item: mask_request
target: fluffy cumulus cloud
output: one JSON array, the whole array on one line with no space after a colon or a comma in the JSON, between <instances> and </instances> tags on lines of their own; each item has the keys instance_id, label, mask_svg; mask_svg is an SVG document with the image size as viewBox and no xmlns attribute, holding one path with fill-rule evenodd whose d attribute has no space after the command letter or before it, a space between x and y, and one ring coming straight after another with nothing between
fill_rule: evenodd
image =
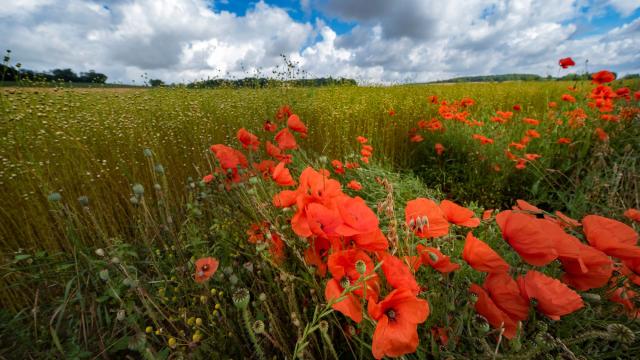
<instances>
[{"instance_id":1,"label":"fluffy cumulus cloud","mask_svg":"<svg viewBox=\"0 0 640 360\"><path fill-rule=\"evenodd\" d=\"M108 74L112 81L130 82L144 74L171 82L189 81L210 77L240 77L257 74L268 74L283 64L281 54L285 55L312 76L341 76L355 78L362 82L386 82L427 81L457 76L519 72L555 75L557 58L572 55L583 71L587 58L589 70L607 68L623 73L640 72L640 20L637 16L640 2L631 0L616 0L608 2L583 0L451 0L447 1L401 0L301 0L297 10L281 8L262 1L250 5L242 15L217 9L217 2L202 0L22 0L6 3L0 9L0 46L13 50L14 58L29 68L43 70L58 67L71 67L79 71L93 69ZM616 24L601 31L582 33L580 24L612 13L616 16ZM348 30L339 32L335 24L348 24Z\"/></svg>"}]
</instances>

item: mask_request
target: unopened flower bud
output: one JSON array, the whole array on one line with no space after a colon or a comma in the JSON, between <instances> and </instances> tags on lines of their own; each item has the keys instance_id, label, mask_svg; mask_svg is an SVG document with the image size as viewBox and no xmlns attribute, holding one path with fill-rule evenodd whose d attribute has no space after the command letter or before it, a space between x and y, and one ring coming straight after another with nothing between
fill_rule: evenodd
<instances>
[{"instance_id":1,"label":"unopened flower bud","mask_svg":"<svg viewBox=\"0 0 640 360\"><path fill-rule=\"evenodd\" d=\"M358 273L362 275L367 271L365 262L361 260L357 260L355 264L355 268Z\"/></svg>"}]
</instances>

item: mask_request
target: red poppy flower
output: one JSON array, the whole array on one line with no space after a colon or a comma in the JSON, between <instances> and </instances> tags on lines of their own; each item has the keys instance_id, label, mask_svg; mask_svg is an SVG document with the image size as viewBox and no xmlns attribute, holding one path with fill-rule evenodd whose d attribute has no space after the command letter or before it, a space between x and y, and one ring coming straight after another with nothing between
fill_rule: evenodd
<instances>
[{"instance_id":1,"label":"red poppy flower","mask_svg":"<svg viewBox=\"0 0 640 360\"><path fill-rule=\"evenodd\" d=\"M264 222L259 224L252 224L249 230L247 230L247 235L249 235L248 242L254 244L264 243L268 244L270 252L276 263L280 263L284 260L285 254L284 255L285 245L279 234L271 231L267 222Z\"/></svg>"},{"instance_id":2,"label":"red poppy flower","mask_svg":"<svg viewBox=\"0 0 640 360\"><path fill-rule=\"evenodd\" d=\"M363 144L367 143L368 141L368 139L362 136L357 136L356 140L360 143Z\"/></svg>"},{"instance_id":3,"label":"red poppy flower","mask_svg":"<svg viewBox=\"0 0 640 360\"><path fill-rule=\"evenodd\" d=\"M202 180L205 184L207 184L213 181L214 177L213 174L208 174L203 177Z\"/></svg>"},{"instance_id":4,"label":"red poppy flower","mask_svg":"<svg viewBox=\"0 0 640 360\"><path fill-rule=\"evenodd\" d=\"M523 118L525 119L521 120L527 124L531 125L536 126L540 124L540 121L535 119L529 118Z\"/></svg>"},{"instance_id":5,"label":"red poppy flower","mask_svg":"<svg viewBox=\"0 0 640 360\"><path fill-rule=\"evenodd\" d=\"M428 265L432 267L436 270L442 273L447 273L452 272L460 268L459 264L451 262L450 257L443 254L437 249L432 247L426 247L422 245L417 245L417 250L423 264Z\"/></svg>"},{"instance_id":6,"label":"red poppy flower","mask_svg":"<svg viewBox=\"0 0 640 360\"><path fill-rule=\"evenodd\" d=\"M284 128L277 133L274 140L278 143L278 147L282 150L292 150L297 148L297 144L294 136L289 132L288 128Z\"/></svg>"},{"instance_id":7,"label":"red poppy flower","mask_svg":"<svg viewBox=\"0 0 640 360\"><path fill-rule=\"evenodd\" d=\"M632 208L630 208L626 210L623 215L627 218L633 221L640 223L640 210Z\"/></svg>"},{"instance_id":8,"label":"red poppy flower","mask_svg":"<svg viewBox=\"0 0 640 360\"><path fill-rule=\"evenodd\" d=\"M543 156L539 154L527 153L526 155L525 153L525 158L530 161L534 161Z\"/></svg>"},{"instance_id":9,"label":"red poppy flower","mask_svg":"<svg viewBox=\"0 0 640 360\"><path fill-rule=\"evenodd\" d=\"M595 133L600 141L607 141L609 138L608 134L601 128L596 128L595 131Z\"/></svg>"},{"instance_id":10,"label":"red poppy flower","mask_svg":"<svg viewBox=\"0 0 640 360\"><path fill-rule=\"evenodd\" d=\"M560 137L557 141L558 144L569 144L573 141L569 138L563 137L561 139Z\"/></svg>"},{"instance_id":11,"label":"red poppy flower","mask_svg":"<svg viewBox=\"0 0 640 360\"><path fill-rule=\"evenodd\" d=\"M436 143L434 147L436 152L438 156L442 155L445 150L445 148L442 144L438 143Z\"/></svg>"},{"instance_id":12,"label":"red poppy flower","mask_svg":"<svg viewBox=\"0 0 640 360\"><path fill-rule=\"evenodd\" d=\"M517 104L516 103L513 107L513 110L516 111L521 111L521 105Z\"/></svg>"},{"instance_id":13,"label":"red poppy flower","mask_svg":"<svg viewBox=\"0 0 640 360\"><path fill-rule=\"evenodd\" d=\"M277 125L268 120L266 120L263 126L263 130L270 132L275 132L277 129Z\"/></svg>"},{"instance_id":14,"label":"red poppy flower","mask_svg":"<svg viewBox=\"0 0 640 360\"><path fill-rule=\"evenodd\" d=\"M559 67L560 65L563 69L567 69L568 67L575 66L575 63L571 57L566 57L568 58L563 58L559 60Z\"/></svg>"},{"instance_id":15,"label":"red poppy flower","mask_svg":"<svg viewBox=\"0 0 640 360\"><path fill-rule=\"evenodd\" d=\"M488 292L495 304L512 319L518 321L523 321L528 317L529 307L529 301L522 297L519 287L516 281L511 278L505 271L500 273L490 273L487 277L483 286Z\"/></svg>"},{"instance_id":16,"label":"red poppy flower","mask_svg":"<svg viewBox=\"0 0 640 360\"><path fill-rule=\"evenodd\" d=\"M417 331L417 325L426 321L429 315L429 306L427 301L416 297L409 289L395 289L390 293L381 301L377 303L370 301L368 305L368 313L377 323L373 336L372 351L373 355L376 359L380 359L385 356L395 357L415 352L419 343Z\"/></svg>"},{"instance_id":17,"label":"red poppy flower","mask_svg":"<svg viewBox=\"0 0 640 360\"><path fill-rule=\"evenodd\" d=\"M494 209L488 209L484 211L481 218L483 220L489 220L491 218L492 214L494 211Z\"/></svg>"},{"instance_id":18,"label":"red poppy flower","mask_svg":"<svg viewBox=\"0 0 640 360\"><path fill-rule=\"evenodd\" d=\"M543 212L541 209L521 199L516 199L516 205L512 208L515 210L519 210L529 212L535 214L542 214Z\"/></svg>"},{"instance_id":19,"label":"red poppy flower","mask_svg":"<svg viewBox=\"0 0 640 360\"><path fill-rule=\"evenodd\" d=\"M448 344L449 340L448 332L447 328L439 327L440 326L435 326L430 329L430 330L432 337L437 340L440 344L445 346Z\"/></svg>"},{"instance_id":20,"label":"red poppy flower","mask_svg":"<svg viewBox=\"0 0 640 360\"><path fill-rule=\"evenodd\" d=\"M388 109L388 115L390 116L394 116L396 113L394 109L390 109L389 111Z\"/></svg>"},{"instance_id":21,"label":"red poppy flower","mask_svg":"<svg viewBox=\"0 0 640 360\"><path fill-rule=\"evenodd\" d=\"M603 252L593 247L580 243L579 250L579 258L574 258L560 257L559 259L563 266L565 273L562 277L563 282L581 291L585 291L603 286L608 282L612 275L613 267L613 261Z\"/></svg>"},{"instance_id":22,"label":"red poppy flower","mask_svg":"<svg viewBox=\"0 0 640 360\"><path fill-rule=\"evenodd\" d=\"M394 289L398 289L402 288L410 290L416 296L420 291L420 287L417 283L408 265L398 258L389 254L387 254L382 257L382 269L385 275L387 281Z\"/></svg>"},{"instance_id":23,"label":"red poppy flower","mask_svg":"<svg viewBox=\"0 0 640 360\"><path fill-rule=\"evenodd\" d=\"M475 214L470 210L466 208L456 204L448 200L443 200L440 204L440 208L448 222L458 225L472 228L477 227L480 223L480 219L474 217Z\"/></svg>"},{"instance_id":24,"label":"red poppy flower","mask_svg":"<svg viewBox=\"0 0 640 360\"><path fill-rule=\"evenodd\" d=\"M405 210L405 216L407 225L412 229L417 236L424 238L435 237L439 237L447 234L449 230L449 224L440 208L434 201L423 198L418 198L407 202Z\"/></svg>"},{"instance_id":25,"label":"red poppy flower","mask_svg":"<svg viewBox=\"0 0 640 360\"><path fill-rule=\"evenodd\" d=\"M347 293L343 299L332 305L333 309L340 312L357 323L362 322L362 306L359 298L352 293ZM325 300L330 301L340 298L344 290L339 281L332 277L327 283L325 287Z\"/></svg>"},{"instance_id":26,"label":"red poppy flower","mask_svg":"<svg viewBox=\"0 0 640 360\"><path fill-rule=\"evenodd\" d=\"M573 228L581 226L582 224L578 221L566 215L559 211L557 211L554 213L556 216L556 218L553 218L547 215L544 215L545 219L547 219L556 223L562 227L565 228Z\"/></svg>"},{"instance_id":27,"label":"red poppy flower","mask_svg":"<svg viewBox=\"0 0 640 360\"><path fill-rule=\"evenodd\" d=\"M616 257L625 260L629 260L640 259L640 247L636 246L638 239L638 234L629 226L621 222L596 215L587 215L582 221L584 233L590 245L602 251L608 255Z\"/></svg>"},{"instance_id":28,"label":"red poppy flower","mask_svg":"<svg viewBox=\"0 0 640 360\"><path fill-rule=\"evenodd\" d=\"M362 185L357 181L355 180L351 180L347 185L347 187L355 191L359 191L362 189Z\"/></svg>"},{"instance_id":29,"label":"red poppy flower","mask_svg":"<svg viewBox=\"0 0 640 360\"><path fill-rule=\"evenodd\" d=\"M429 96L429 102L433 104L437 104L438 102L438 97L436 95L433 95Z\"/></svg>"},{"instance_id":30,"label":"red poppy flower","mask_svg":"<svg viewBox=\"0 0 640 360\"><path fill-rule=\"evenodd\" d=\"M612 82L616 78L615 74L605 70L602 70L592 75L592 82L595 84L602 84Z\"/></svg>"},{"instance_id":31,"label":"red poppy flower","mask_svg":"<svg viewBox=\"0 0 640 360\"><path fill-rule=\"evenodd\" d=\"M340 161L335 159L331 161L331 164L334 169L334 172L337 174L345 174L345 169L343 163Z\"/></svg>"},{"instance_id":32,"label":"red poppy flower","mask_svg":"<svg viewBox=\"0 0 640 360\"><path fill-rule=\"evenodd\" d=\"M325 276L327 268L326 260L328 256L328 253L331 247L331 243L328 239L320 237L316 237L309 240L311 245L304 251L304 259L307 264L315 267L317 272L321 277Z\"/></svg>"},{"instance_id":33,"label":"red poppy flower","mask_svg":"<svg viewBox=\"0 0 640 360\"><path fill-rule=\"evenodd\" d=\"M540 138L540 134L536 130L530 129L526 131L526 135L532 138Z\"/></svg>"},{"instance_id":34,"label":"red poppy flower","mask_svg":"<svg viewBox=\"0 0 640 360\"><path fill-rule=\"evenodd\" d=\"M287 123L288 128L301 134L301 137L306 138L307 136L307 130L308 132L306 125L302 122L298 116L298 115L293 114L288 118Z\"/></svg>"},{"instance_id":35,"label":"red poppy flower","mask_svg":"<svg viewBox=\"0 0 640 360\"><path fill-rule=\"evenodd\" d=\"M418 143L424 141L424 140L423 136L419 134L416 134L410 137L410 141L413 142Z\"/></svg>"},{"instance_id":36,"label":"red poppy flower","mask_svg":"<svg viewBox=\"0 0 640 360\"><path fill-rule=\"evenodd\" d=\"M260 143L257 136L251 133L244 128L242 128L238 130L237 134L237 138L245 149L250 148L253 150L257 150Z\"/></svg>"},{"instance_id":37,"label":"red poppy flower","mask_svg":"<svg viewBox=\"0 0 640 360\"><path fill-rule=\"evenodd\" d=\"M211 145L211 150L215 155L221 166L224 170L231 169L235 169L239 166L246 168L248 166L248 162L245 156L239 151L222 144Z\"/></svg>"},{"instance_id":38,"label":"red poppy flower","mask_svg":"<svg viewBox=\"0 0 640 360\"><path fill-rule=\"evenodd\" d=\"M462 255L463 259L473 268L478 271L492 273L506 272L509 270L509 266L500 255L493 250L490 246L474 236L471 231L467 233Z\"/></svg>"},{"instance_id":39,"label":"red poppy flower","mask_svg":"<svg viewBox=\"0 0 640 360\"><path fill-rule=\"evenodd\" d=\"M527 274L518 278L518 283L522 295L527 299L536 299L538 310L553 320L559 320L561 316L567 315L576 311L585 306L580 295L558 280L547 276L539 272L531 270Z\"/></svg>"},{"instance_id":40,"label":"red poppy flower","mask_svg":"<svg viewBox=\"0 0 640 360\"><path fill-rule=\"evenodd\" d=\"M215 274L218 268L219 264L218 260L211 257L201 258L196 261L195 266L196 270L195 271L195 282L201 283L207 280Z\"/></svg>"},{"instance_id":41,"label":"red poppy flower","mask_svg":"<svg viewBox=\"0 0 640 360\"><path fill-rule=\"evenodd\" d=\"M576 98L569 94L563 94L562 96L562 100L567 102L574 103L576 102Z\"/></svg>"},{"instance_id":42,"label":"red poppy flower","mask_svg":"<svg viewBox=\"0 0 640 360\"><path fill-rule=\"evenodd\" d=\"M526 262L535 266L542 266L546 265L557 258L558 254L551 240L547 235L544 224L538 222L535 216L519 212L508 210L500 213L496 216L496 220L501 230L503 237L522 258Z\"/></svg>"},{"instance_id":43,"label":"red poppy flower","mask_svg":"<svg viewBox=\"0 0 640 360\"><path fill-rule=\"evenodd\" d=\"M293 114L291 108L287 105L283 105L278 111L276 115L277 120L281 120L289 117Z\"/></svg>"},{"instance_id":44,"label":"red poppy flower","mask_svg":"<svg viewBox=\"0 0 640 360\"><path fill-rule=\"evenodd\" d=\"M609 300L617 303L622 305L627 313L633 318L638 318L640 315L640 311L636 307L634 303L634 299L639 295L634 291L625 287L619 287L609 296Z\"/></svg>"},{"instance_id":45,"label":"red poppy flower","mask_svg":"<svg viewBox=\"0 0 640 360\"><path fill-rule=\"evenodd\" d=\"M548 105L549 108L553 108L557 107L557 103L555 102L549 102Z\"/></svg>"},{"instance_id":46,"label":"red poppy flower","mask_svg":"<svg viewBox=\"0 0 640 360\"><path fill-rule=\"evenodd\" d=\"M268 179L273 171L276 165L274 161L272 160L263 160L259 163L253 163L253 168L259 172L263 177L263 178Z\"/></svg>"},{"instance_id":47,"label":"red poppy flower","mask_svg":"<svg viewBox=\"0 0 640 360\"><path fill-rule=\"evenodd\" d=\"M508 339L511 339L515 337L517 333L518 323L496 305L489 295L483 288L476 284L471 284L470 291L478 296L478 298L474 305L476 312L486 318L490 325L495 328L504 328L503 336Z\"/></svg>"},{"instance_id":48,"label":"red poppy flower","mask_svg":"<svg viewBox=\"0 0 640 360\"><path fill-rule=\"evenodd\" d=\"M387 239L379 228L377 228L373 231L368 233L357 234L350 238L359 249L373 252L377 252L386 251L390 247Z\"/></svg>"},{"instance_id":49,"label":"red poppy flower","mask_svg":"<svg viewBox=\"0 0 640 360\"><path fill-rule=\"evenodd\" d=\"M280 162L273 170L272 174L272 178L278 185L283 186L293 186L297 183L293 179L290 173L289 169L286 168L284 162Z\"/></svg>"},{"instance_id":50,"label":"red poppy flower","mask_svg":"<svg viewBox=\"0 0 640 360\"><path fill-rule=\"evenodd\" d=\"M370 233L374 229L378 229L379 221L375 214L367 205L363 199L359 197L352 198L347 196L343 196L338 199L337 207L341 217L342 217L343 223L336 228L337 234L344 236L353 236L353 235Z\"/></svg>"}]
</instances>

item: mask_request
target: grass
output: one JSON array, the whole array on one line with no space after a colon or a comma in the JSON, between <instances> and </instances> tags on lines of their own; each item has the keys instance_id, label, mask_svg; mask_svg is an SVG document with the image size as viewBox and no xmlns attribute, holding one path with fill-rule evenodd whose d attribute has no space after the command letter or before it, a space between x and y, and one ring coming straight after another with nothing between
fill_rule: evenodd
<instances>
[{"instance_id":1,"label":"grass","mask_svg":"<svg viewBox=\"0 0 640 360\"><path fill-rule=\"evenodd\" d=\"M272 182L259 179L221 191L200 181L216 164L208 149L215 142L236 145L235 132L242 126L264 138L271 135L258 130L284 104L289 104L310 129L290 167L295 178L306 166L323 167L332 159L351 160L360 158L355 137L363 134L375 148L372 163L339 178L342 183L357 179L365 190L346 193L363 197L371 209L392 209L391 213L379 210L383 230L400 234L399 255L410 255L417 240L402 225L404 204L417 197L453 198L477 212L489 208L508 208L518 198L525 198L548 211L562 210L578 218L589 212L621 219L623 209L640 206L638 183L640 140L638 116L616 123L602 122L592 110L587 126L575 129L555 124L553 115L564 119L566 111L585 104L560 104L559 97L575 84L580 96L591 90L587 83L542 82L376 87L304 88L246 90L9 88L1 89L0 189L3 204L0 228L2 326L0 330L0 356L44 357L53 348L56 357L89 358L93 356L163 358L171 356L254 358L263 353L291 359L301 353L310 358L370 358L372 323L356 327L339 313L325 310L324 281L303 261L307 243L292 233L286 220L292 213L272 208L270 201L278 187ZM638 341L622 339L606 327L613 324L638 334L639 324L621 313L619 305L607 301L611 288L596 289L586 308L555 323L533 312L516 341L503 341L473 309L467 285L481 282L483 277L460 260L466 229L456 228L445 239L434 243L463 267L449 276L428 269L417 274L433 313L419 329L420 345L416 358L588 356L619 359L640 350ZM452 102L468 96L476 101L469 117L485 123L482 127L469 127L457 122L445 122L446 132L424 133L424 142L410 143L408 134L419 120L438 117L438 106L428 102L430 94ZM246 242L249 224L266 220L273 224L286 242L287 261L279 265L266 248ZM539 119L541 139L533 139L526 151L543 155L520 171L504 155L504 149L530 128L520 120L524 117ZM521 263L492 222L485 222L475 234L497 250L514 268L514 277L532 268ZM222 262L216 277L203 285L191 281L195 259L213 255ZM490 121L496 110L510 110L515 103L523 107L505 127ZM444 347L430 331L444 327L453 341ZM248 288L250 303L240 307L233 293ZM482 146L471 137L476 132L494 139L495 144ZM610 134L610 141L600 143L592 133L599 126ZM572 146L559 146L555 141L560 135L573 138ZM562 271L557 263L543 270L556 278ZM562 109L552 114L546 104L558 100ZM434 143L445 145L443 157L434 154ZM262 158L260 151L249 155L255 162ZM627 83L635 92L638 83Z\"/></svg>"}]
</instances>

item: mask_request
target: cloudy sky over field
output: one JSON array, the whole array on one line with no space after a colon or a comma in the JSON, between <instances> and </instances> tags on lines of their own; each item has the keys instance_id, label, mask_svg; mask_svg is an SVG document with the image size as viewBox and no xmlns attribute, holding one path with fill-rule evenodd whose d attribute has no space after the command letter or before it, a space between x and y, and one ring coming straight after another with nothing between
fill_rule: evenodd
<instances>
[{"instance_id":1,"label":"cloudy sky over field","mask_svg":"<svg viewBox=\"0 0 640 360\"><path fill-rule=\"evenodd\" d=\"M95 70L107 74L111 82L140 82L141 73L171 83L210 77L242 77L260 72L267 75L277 66L283 64L279 54L284 54L312 76L341 76L354 78L361 82L414 82L444 79L456 76L512 73L558 74L557 58L571 56L577 63L576 71L584 71L586 59L590 71L606 68L621 73L640 72L640 0L590 1L541 0L487 1L463 0L307 0L293 1L281 0L247 1L225 0L22 0L4 2L0 8L0 48L11 49L13 58L27 68L37 70L70 67L77 71Z\"/></svg>"}]
</instances>

